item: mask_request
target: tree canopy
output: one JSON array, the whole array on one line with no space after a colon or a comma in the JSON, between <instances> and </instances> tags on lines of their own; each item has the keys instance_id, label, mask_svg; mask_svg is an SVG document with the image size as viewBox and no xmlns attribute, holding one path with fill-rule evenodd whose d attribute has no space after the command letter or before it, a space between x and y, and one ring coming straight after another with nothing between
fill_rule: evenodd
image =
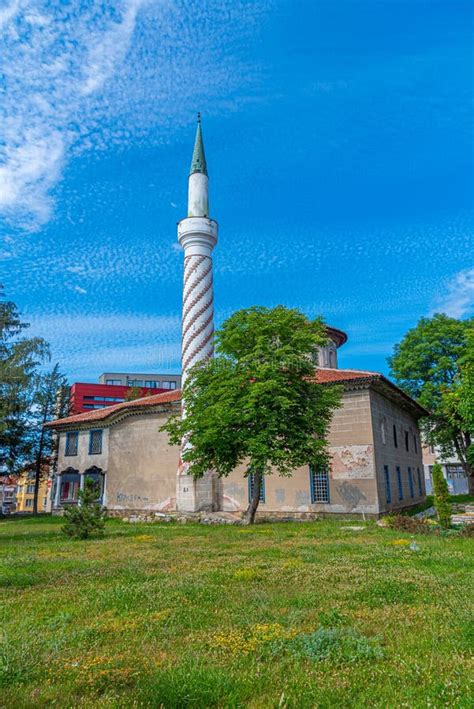
<instances>
[{"instance_id":1,"label":"tree canopy","mask_svg":"<svg viewBox=\"0 0 474 709\"><path fill-rule=\"evenodd\" d=\"M197 364L190 372L183 391L183 406L186 414L183 418L173 417L162 427L169 432L170 441L175 444L186 441L183 456L191 474L198 478L210 470L227 477L237 466L245 463L254 476L254 495L247 514L248 521L252 521L257 507L262 476L275 472L281 475L291 475L294 469L307 464L326 467L328 463L327 434L334 409L339 405L340 391L337 387L320 385L315 382L315 351L327 343L325 327L320 319L311 321L298 311L278 306L274 308L254 307L238 311L229 318L215 335L215 358Z\"/></svg>"},{"instance_id":2,"label":"tree canopy","mask_svg":"<svg viewBox=\"0 0 474 709\"><path fill-rule=\"evenodd\" d=\"M470 490L474 489L474 468L471 462L472 449L474 409L473 369L474 319L460 320L436 313L432 318L421 318L415 328L411 329L394 349L394 354L389 360L392 374L399 386L430 411L430 415L423 424L423 430L426 441L439 448L442 457L456 455L464 466L469 479Z\"/></svg>"}]
</instances>

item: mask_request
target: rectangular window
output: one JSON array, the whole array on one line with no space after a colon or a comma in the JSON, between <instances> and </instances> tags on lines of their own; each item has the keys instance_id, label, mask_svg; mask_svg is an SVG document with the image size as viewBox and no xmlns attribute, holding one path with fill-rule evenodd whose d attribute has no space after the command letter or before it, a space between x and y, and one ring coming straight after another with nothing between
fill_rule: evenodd
<instances>
[{"instance_id":1,"label":"rectangular window","mask_svg":"<svg viewBox=\"0 0 474 709\"><path fill-rule=\"evenodd\" d=\"M66 432L65 453L66 456L73 456L77 455L78 449L78 434L77 430L72 432Z\"/></svg>"},{"instance_id":2,"label":"rectangular window","mask_svg":"<svg viewBox=\"0 0 474 709\"><path fill-rule=\"evenodd\" d=\"M409 450L409 432L407 431L405 431L405 448L408 453Z\"/></svg>"},{"instance_id":3,"label":"rectangular window","mask_svg":"<svg viewBox=\"0 0 474 709\"><path fill-rule=\"evenodd\" d=\"M102 453L102 433L103 433L101 429L97 430L90 430L89 449L89 454L93 455L94 454L98 454Z\"/></svg>"},{"instance_id":4,"label":"rectangular window","mask_svg":"<svg viewBox=\"0 0 474 709\"><path fill-rule=\"evenodd\" d=\"M145 383L145 387L150 388L157 388L157 382L153 380L146 380Z\"/></svg>"},{"instance_id":5,"label":"rectangular window","mask_svg":"<svg viewBox=\"0 0 474 709\"><path fill-rule=\"evenodd\" d=\"M413 435L414 449L415 453L418 453L417 440L416 434Z\"/></svg>"},{"instance_id":6,"label":"rectangular window","mask_svg":"<svg viewBox=\"0 0 474 709\"><path fill-rule=\"evenodd\" d=\"M133 387L143 387L143 380L135 379L129 379L128 382L128 386Z\"/></svg>"},{"instance_id":7,"label":"rectangular window","mask_svg":"<svg viewBox=\"0 0 474 709\"><path fill-rule=\"evenodd\" d=\"M175 390L176 388L176 382L174 381L163 380L161 389L162 388L170 390Z\"/></svg>"},{"instance_id":8,"label":"rectangular window","mask_svg":"<svg viewBox=\"0 0 474 709\"><path fill-rule=\"evenodd\" d=\"M33 507L33 499L27 499L25 502L25 506L28 507Z\"/></svg>"},{"instance_id":9,"label":"rectangular window","mask_svg":"<svg viewBox=\"0 0 474 709\"><path fill-rule=\"evenodd\" d=\"M386 492L386 501L387 503L391 503L391 491L390 482L389 467L385 464L384 469L385 486Z\"/></svg>"},{"instance_id":10,"label":"rectangular window","mask_svg":"<svg viewBox=\"0 0 474 709\"><path fill-rule=\"evenodd\" d=\"M84 396L84 400L90 401L103 402L107 401L112 402L123 402L124 400L123 398L119 397L96 396L95 396Z\"/></svg>"},{"instance_id":11,"label":"rectangular window","mask_svg":"<svg viewBox=\"0 0 474 709\"><path fill-rule=\"evenodd\" d=\"M330 503L329 474L327 470L323 470L310 468L309 474L310 476L310 485L311 501L313 504L318 503Z\"/></svg>"},{"instance_id":12,"label":"rectangular window","mask_svg":"<svg viewBox=\"0 0 474 709\"><path fill-rule=\"evenodd\" d=\"M122 380L120 379L107 379L106 382L107 385L122 385Z\"/></svg>"},{"instance_id":13,"label":"rectangular window","mask_svg":"<svg viewBox=\"0 0 474 709\"><path fill-rule=\"evenodd\" d=\"M412 471L411 467L408 467L408 479L409 483L410 497L414 499L414 488Z\"/></svg>"},{"instance_id":14,"label":"rectangular window","mask_svg":"<svg viewBox=\"0 0 474 709\"><path fill-rule=\"evenodd\" d=\"M253 495L254 485L254 474L249 472L248 477L248 485L249 503L251 500ZM265 476L263 476L261 483L259 499L260 502L265 502Z\"/></svg>"},{"instance_id":15,"label":"rectangular window","mask_svg":"<svg viewBox=\"0 0 474 709\"><path fill-rule=\"evenodd\" d=\"M27 494L33 494L35 489L35 485L33 484L28 484L27 489Z\"/></svg>"},{"instance_id":16,"label":"rectangular window","mask_svg":"<svg viewBox=\"0 0 474 709\"><path fill-rule=\"evenodd\" d=\"M396 467L397 476L398 492L399 500L403 500L403 487L401 474L401 470L399 466Z\"/></svg>"},{"instance_id":17,"label":"rectangular window","mask_svg":"<svg viewBox=\"0 0 474 709\"><path fill-rule=\"evenodd\" d=\"M419 496L421 497L423 494L422 478L421 477L420 469L418 466L417 471L417 476L418 484Z\"/></svg>"},{"instance_id":18,"label":"rectangular window","mask_svg":"<svg viewBox=\"0 0 474 709\"><path fill-rule=\"evenodd\" d=\"M397 448L398 446L397 436L397 432L395 424L393 426L393 433L394 447Z\"/></svg>"}]
</instances>

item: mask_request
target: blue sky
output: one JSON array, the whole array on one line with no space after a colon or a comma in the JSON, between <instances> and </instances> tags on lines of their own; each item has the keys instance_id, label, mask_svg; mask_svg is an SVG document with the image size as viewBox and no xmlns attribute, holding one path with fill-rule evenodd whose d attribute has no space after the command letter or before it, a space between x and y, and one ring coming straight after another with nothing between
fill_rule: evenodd
<instances>
[{"instance_id":1,"label":"blue sky","mask_svg":"<svg viewBox=\"0 0 474 709\"><path fill-rule=\"evenodd\" d=\"M459 318L473 315L474 285L472 89L472 1L455 0L284 0L245 2L234 0L127 0L106 3L27 0L0 0L3 99L0 149L1 277L8 297L16 301L33 332L49 339L53 356L72 380L94 381L102 371L179 370L179 353L182 256L176 242L176 222L186 214L187 175L192 152L196 111L201 110L211 189L211 214L220 223L220 240L215 252L215 301L217 325L234 310L256 304L297 306L311 316L322 314L329 323L348 332L349 341L340 351L340 366L387 371L386 359L396 342L423 316L440 310Z\"/></svg>"}]
</instances>

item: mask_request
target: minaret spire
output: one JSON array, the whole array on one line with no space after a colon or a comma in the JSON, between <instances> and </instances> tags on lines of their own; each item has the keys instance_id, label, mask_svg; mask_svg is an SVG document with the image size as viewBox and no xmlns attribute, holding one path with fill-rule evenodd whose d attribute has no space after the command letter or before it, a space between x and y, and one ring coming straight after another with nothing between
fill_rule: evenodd
<instances>
[{"instance_id":1,"label":"minaret spire","mask_svg":"<svg viewBox=\"0 0 474 709\"><path fill-rule=\"evenodd\" d=\"M184 251L184 271L182 325L182 382L184 387L190 369L199 362L213 356L213 336L214 332L213 315L213 275L212 252L217 242L218 224L209 217L208 190L208 178L201 127L200 114L198 115L195 143L188 183L188 217L178 223L178 239ZM192 512L212 509L214 504L213 493L214 488L212 474L208 473L198 481L188 474L188 466L183 458L189 444L183 440L177 483L177 508L182 511ZM182 417L187 415L183 406Z\"/></svg>"},{"instance_id":2,"label":"minaret spire","mask_svg":"<svg viewBox=\"0 0 474 709\"><path fill-rule=\"evenodd\" d=\"M201 124L201 114L197 113L197 124L194 148L189 176L197 172L198 172L208 176L202 133Z\"/></svg>"},{"instance_id":3,"label":"minaret spire","mask_svg":"<svg viewBox=\"0 0 474 709\"><path fill-rule=\"evenodd\" d=\"M208 184L208 175L202 135L200 112L198 114L195 141L189 177L188 190L188 217L195 217L200 216L207 217L209 213Z\"/></svg>"}]
</instances>

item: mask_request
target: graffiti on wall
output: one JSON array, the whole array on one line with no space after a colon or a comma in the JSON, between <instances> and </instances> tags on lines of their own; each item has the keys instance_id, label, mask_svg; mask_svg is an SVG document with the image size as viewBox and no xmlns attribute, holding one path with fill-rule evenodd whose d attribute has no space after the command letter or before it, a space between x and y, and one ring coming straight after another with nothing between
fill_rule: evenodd
<instances>
[{"instance_id":1,"label":"graffiti on wall","mask_svg":"<svg viewBox=\"0 0 474 709\"><path fill-rule=\"evenodd\" d=\"M119 504L130 503L149 503L149 499L150 498L135 494L129 494L118 492L116 497Z\"/></svg>"}]
</instances>

